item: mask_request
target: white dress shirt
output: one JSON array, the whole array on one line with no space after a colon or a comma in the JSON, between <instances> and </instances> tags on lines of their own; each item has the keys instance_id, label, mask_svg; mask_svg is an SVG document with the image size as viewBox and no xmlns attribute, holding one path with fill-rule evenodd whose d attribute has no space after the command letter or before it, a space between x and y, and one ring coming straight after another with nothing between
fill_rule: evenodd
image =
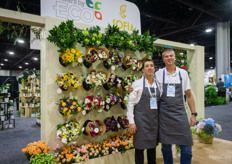
<instances>
[{"instance_id":1,"label":"white dress shirt","mask_svg":"<svg viewBox=\"0 0 232 164\"><path fill-rule=\"evenodd\" d=\"M127 117L129 121L129 125L130 124L136 123L134 121L134 108L136 104L138 104L141 98L143 90L143 81L144 75L142 78L137 80L132 83L133 91L129 94L129 98L127 108L128 109L127 112ZM145 87L149 87L147 86L150 85L150 87L153 87L157 89L157 84L156 86L155 79L152 85L149 84L148 83L147 79L145 79Z\"/></svg>"},{"instance_id":2,"label":"white dress shirt","mask_svg":"<svg viewBox=\"0 0 232 164\"><path fill-rule=\"evenodd\" d=\"M180 84L179 72L180 72L182 79L182 85L183 91L183 95L185 94L185 90L186 91L189 89L191 89L190 84L189 76L188 75L187 71L186 71L183 69L176 67L176 71L172 75L168 73L167 69L166 68L166 67L162 69L159 69L155 74L155 76L160 86L160 88L163 88L162 87L163 81L163 70L165 70L165 83L171 83ZM162 89L161 89L161 91L162 93Z\"/></svg>"}]
</instances>

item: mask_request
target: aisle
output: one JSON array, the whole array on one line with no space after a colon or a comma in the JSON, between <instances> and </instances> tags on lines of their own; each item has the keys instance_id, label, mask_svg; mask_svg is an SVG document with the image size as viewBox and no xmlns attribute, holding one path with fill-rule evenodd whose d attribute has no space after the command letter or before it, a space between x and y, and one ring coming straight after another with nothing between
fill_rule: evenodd
<instances>
[{"instance_id":1,"label":"aisle","mask_svg":"<svg viewBox=\"0 0 232 164\"><path fill-rule=\"evenodd\" d=\"M40 140L40 127L35 124L36 122L36 118L27 118L15 117L16 119L16 128L14 129L9 129L2 131L0 129L0 164L28 164L29 162L25 159L26 157L21 151L21 149L26 147L28 143Z\"/></svg>"}]
</instances>

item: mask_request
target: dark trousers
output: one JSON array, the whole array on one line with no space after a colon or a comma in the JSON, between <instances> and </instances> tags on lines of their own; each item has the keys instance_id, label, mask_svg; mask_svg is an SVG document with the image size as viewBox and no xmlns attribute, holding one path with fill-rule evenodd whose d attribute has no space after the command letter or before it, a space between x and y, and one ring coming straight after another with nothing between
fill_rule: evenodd
<instances>
[{"instance_id":1,"label":"dark trousers","mask_svg":"<svg viewBox=\"0 0 232 164\"><path fill-rule=\"evenodd\" d=\"M135 164L144 164L144 149L140 150L142 149L136 149L135 147ZM151 148L153 149L147 149L147 154L148 164L156 164L156 148Z\"/></svg>"},{"instance_id":2,"label":"dark trousers","mask_svg":"<svg viewBox=\"0 0 232 164\"><path fill-rule=\"evenodd\" d=\"M183 164L191 164L192 154L192 146L190 145L180 145L181 151L181 159L180 163ZM164 164L173 164L173 162L172 149L171 144L162 144L162 151L164 162Z\"/></svg>"}]
</instances>

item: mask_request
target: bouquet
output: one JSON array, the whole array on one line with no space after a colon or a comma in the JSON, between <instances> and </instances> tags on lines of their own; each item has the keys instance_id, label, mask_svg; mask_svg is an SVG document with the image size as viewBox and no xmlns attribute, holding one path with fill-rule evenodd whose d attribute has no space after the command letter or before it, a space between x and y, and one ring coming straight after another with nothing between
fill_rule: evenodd
<instances>
[{"instance_id":1,"label":"bouquet","mask_svg":"<svg viewBox=\"0 0 232 164\"><path fill-rule=\"evenodd\" d=\"M135 71L139 71L142 66L141 62L139 61L135 58L129 57L130 56L125 56L123 61L123 65L122 66L125 71L127 68L131 68L131 70Z\"/></svg>"},{"instance_id":2,"label":"bouquet","mask_svg":"<svg viewBox=\"0 0 232 164\"><path fill-rule=\"evenodd\" d=\"M83 129L81 129L85 132L82 132L86 135L91 135L92 137L99 136L104 134L106 130L106 126L105 125L102 121L96 120L95 121L87 120L84 124Z\"/></svg>"},{"instance_id":3,"label":"bouquet","mask_svg":"<svg viewBox=\"0 0 232 164\"><path fill-rule=\"evenodd\" d=\"M92 70L87 76L83 82L83 86L85 90L90 90L92 88L100 89L107 80L107 73L102 71L98 71Z\"/></svg>"},{"instance_id":4,"label":"bouquet","mask_svg":"<svg viewBox=\"0 0 232 164\"><path fill-rule=\"evenodd\" d=\"M59 110L60 114L65 115L63 116L76 115L80 112L81 108L79 104L77 99L73 98L75 99L69 99L68 97L66 98L64 97L58 101L57 105L59 105Z\"/></svg>"},{"instance_id":5,"label":"bouquet","mask_svg":"<svg viewBox=\"0 0 232 164\"><path fill-rule=\"evenodd\" d=\"M66 52L60 53L60 55L59 60L61 65L66 66L71 64L74 63L78 65L82 65L83 64L83 60L82 53L79 49L71 48L73 49L69 49L69 48L64 51Z\"/></svg>"},{"instance_id":6,"label":"bouquet","mask_svg":"<svg viewBox=\"0 0 232 164\"><path fill-rule=\"evenodd\" d=\"M98 59L100 60L104 60L104 61L109 58L109 50L107 48L103 47L99 47L98 49L97 47L98 53Z\"/></svg>"},{"instance_id":7,"label":"bouquet","mask_svg":"<svg viewBox=\"0 0 232 164\"><path fill-rule=\"evenodd\" d=\"M105 106L105 102L101 96L99 95L95 96L93 99L94 105L94 109L97 109L99 111L97 112L102 112L102 110L103 110Z\"/></svg>"},{"instance_id":8,"label":"bouquet","mask_svg":"<svg viewBox=\"0 0 232 164\"><path fill-rule=\"evenodd\" d=\"M103 62L104 67L107 69L112 68L110 69L114 70L122 65L122 62L121 57L114 52L111 52L109 58Z\"/></svg>"},{"instance_id":9,"label":"bouquet","mask_svg":"<svg viewBox=\"0 0 232 164\"><path fill-rule=\"evenodd\" d=\"M63 147L61 151L59 150L60 151L56 151L56 153L54 155L56 159L57 164L58 163L61 163L70 164L75 162L75 157L73 153L72 154L72 149L67 145Z\"/></svg>"},{"instance_id":10,"label":"bouquet","mask_svg":"<svg viewBox=\"0 0 232 164\"><path fill-rule=\"evenodd\" d=\"M138 77L132 74L132 75L127 76L122 79L122 83L123 89L125 89L127 92L129 88L129 86L131 86L134 81L140 78L138 78Z\"/></svg>"},{"instance_id":11,"label":"bouquet","mask_svg":"<svg viewBox=\"0 0 232 164\"><path fill-rule=\"evenodd\" d=\"M215 121L211 118L207 118L209 119L199 119L199 120L195 126L193 127L191 127L191 131L195 134L196 134L201 137L203 138L207 138L211 136L215 136L219 134L221 134L222 130L221 126L219 124L215 123Z\"/></svg>"},{"instance_id":12,"label":"bouquet","mask_svg":"<svg viewBox=\"0 0 232 164\"><path fill-rule=\"evenodd\" d=\"M58 124L57 127L57 137L62 143L66 144L71 143L73 144L77 142L77 138L82 134L81 130L80 130L78 122L72 121L68 122L70 123L62 124Z\"/></svg>"},{"instance_id":13,"label":"bouquet","mask_svg":"<svg viewBox=\"0 0 232 164\"><path fill-rule=\"evenodd\" d=\"M127 93L123 98L121 105L122 109L126 109L127 107L127 106L129 99L129 94Z\"/></svg>"},{"instance_id":14,"label":"bouquet","mask_svg":"<svg viewBox=\"0 0 232 164\"><path fill-rule=\"evenodd\" d=\"M129 122L126 116L122 115L120 115L119 117L118 115L117 122L119 123L120 127L120 129L124 129L129 128Z\"/></svg>"},{"instance_id":15,"label":"bouquet","mask_svg":"<svg viewBox=\"0 0 232 164\"><path fill-rule=\"evenodd\" d=\"M88 68L98 59L98 51L94 48L88 48L86 52L85 57L84 65Z\"/></svg>"},{"instance_id":16,"label":"bouquet","mask_svg":"<svg viewBox=\"0 0 232 164\"><path fill-rule=\"evenodd\" d=\"M27 145L27 147L22 149L22 151L26 156L29 161L30 161L31 156L33 155L35 156L37 154L48 153L48 150L49 152L51 148L46 144L45 143L44 141L37 141L39 142L34 142Z\"/></svg>"},{"instance_id":17,"label":"bouquet","mask_svg":"<svg viewBox=\"0 0 232 164\"><path fill-rule=\"evenodd\" d=\"M117 88L121 87L122 83L122 78L115 75L116 74L111 73L109 77L109 80L102 86L107 90L108 90L112 88L118 89Z\"/></svg>"},{"instance_id":18,"label":"bouquet","mask_svg":"<svg viewBox=\"0 0 232 164\"><path fill-rule=\"evenodd\" d=\"M114 116L110 117L107 117L104 121L104 122L106 126L106 132L111 131L119 131L117 130L121 127L120 126Z\"/></svg>"},{"instance_id":19,"label":"bouquet","mask_svg":"<svg viewBox=\"0 0 232 164\"><path fill-rule=\"evenodd\" d=\"M82 107L83 110L82 113L84 115L93 109L94 109L94 105L93 96L87 96L84 101Z\"/></svg>"},{"instance_id":20,"label":"bouquet","mask_svg":"<svg viewBox=\"0 0 232 164\"><path fill-rule=\"evenodd\" d=\"M80 89L81 83L79 78L77 78L77 76L75 74L67 72L68 73L62 74L57 74L56 79L57 84L60 88L61 90L66 91L68 89L72 90L77 89L75 90Z\"/></svg>"},{"instance_id":21,"label":"bouquet","mask_svg":"<svg viewBox=\"0 0 232 164\"><path fill-rule=\"evenodd\" d=\"M111 93L107 95L106 94L105 103L105 110L108 111L109 111L112 106L116 104L120 104L122 100L121 101L121 96L119 94L115 94Z\"/></svg>"},{"instance_id":22,"label":"bouquet","mask_svg":"<svg viewBox=\"0 0 232 164\"><path fill-rule=\"evenodd\" d=\"M91 46L91 47L93 46L98 47L102 45L103 45L103 37L101 33L100 32L100 27L98 26L94 26L92 27L88 29L88 28L84 31L82 32L83 36L82 41L82 45L83 47L87 46Z\"/></svg>"}]
</instances>

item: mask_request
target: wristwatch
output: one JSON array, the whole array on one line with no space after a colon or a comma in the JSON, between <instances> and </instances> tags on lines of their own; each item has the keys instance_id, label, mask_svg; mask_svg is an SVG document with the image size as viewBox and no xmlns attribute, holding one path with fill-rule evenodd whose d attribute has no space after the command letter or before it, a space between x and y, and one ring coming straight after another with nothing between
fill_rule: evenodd
<instances>
[{"instance_id":1,"label":"wristwatch","mask_svg":"<svg viewBox=\"0 0 232 164\"><path fill-rule=\"evenodd\" d=\"M197 116L198 115L197 111L196 113L192 113L192 115Z\"/></svg>"}]
</instances>

